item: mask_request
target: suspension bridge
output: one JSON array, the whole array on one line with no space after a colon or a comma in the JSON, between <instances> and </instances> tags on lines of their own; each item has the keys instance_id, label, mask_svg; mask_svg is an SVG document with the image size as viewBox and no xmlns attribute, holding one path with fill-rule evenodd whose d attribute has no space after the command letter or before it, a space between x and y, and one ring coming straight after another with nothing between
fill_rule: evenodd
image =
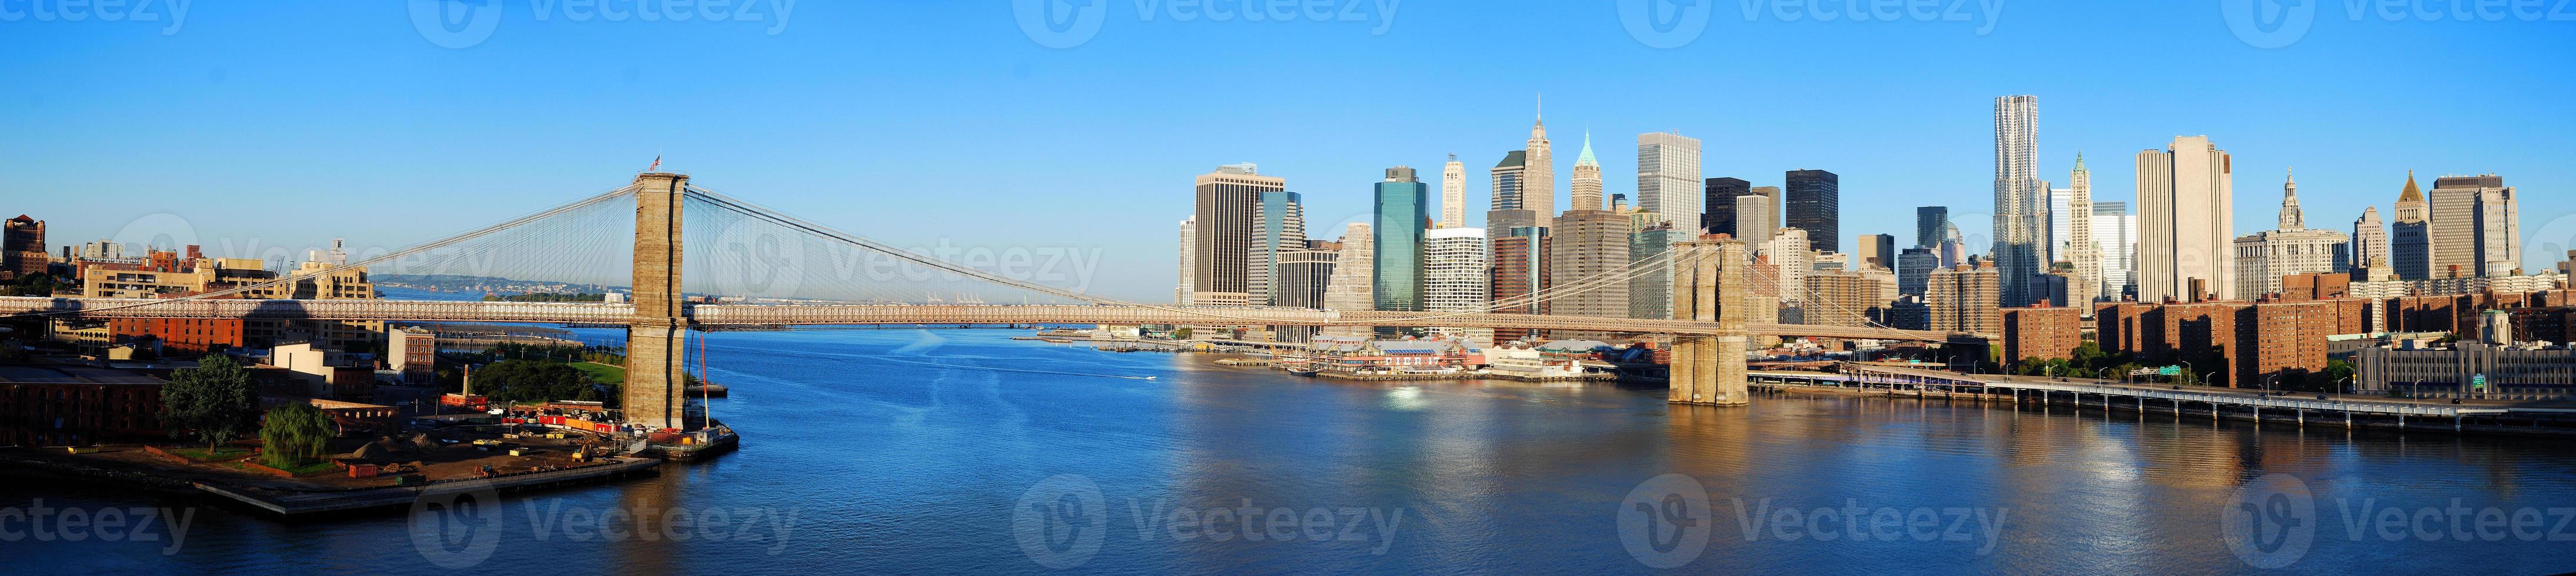
<instances>
[{"instance_id":1,"label":"suspension bridge","mask_svg":"<svg viewBox=\"0 0 2576 576\"><path fill-rule=\"evenodd\" d=\"M1675 337L1671 402L1726 405L1747 403L1745 353L1753 336L1945 342L1954 334L1885 328L1774 324L1749 304L1751 259L1743 242L1719 237L1684 243L1663 255L1469 311L1409 312L1155 305L1094 296L879 242L697 186L681 173L644 172L629 185L483 228L405 249L261 282L165 299L0 297L0 315L75 318L168 318L551 323L627 327L628 362L623 409L631 422L682 428L687 332L747 328L844 325L977 325L1044 324L1435 327L1663 334ZM259 299L277 285L369 266L382 272L480 272L484 276L551 275L599 284L625 279L633 298L627 303L474 302L371 299ZM1625 289L1627 279L1664 270L1673 271L1675 320L1496 313L1599 289ZM1017 304L945 304L932 294L972 292L978 302L1022 301ZM624 225L632 207L632 243L600 230ZM686 253L689 244L710 249Z\"/></svg>"}]
</instances>

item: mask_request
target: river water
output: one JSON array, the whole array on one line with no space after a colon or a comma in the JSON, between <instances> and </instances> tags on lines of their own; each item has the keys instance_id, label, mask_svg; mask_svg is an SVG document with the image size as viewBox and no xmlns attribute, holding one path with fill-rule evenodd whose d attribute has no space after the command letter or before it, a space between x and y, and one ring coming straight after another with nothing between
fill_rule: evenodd
<instances>
[{"instance_id":1,"label":"river water","mask_svg":"<svg viewBox=\"0 0 2576 576\"><path fill-rule=\"evenodd\" d=\"M484 572L870 574L1026 573L1623 573L1677 570L1815 573L2223 573L2277 566L2296 572L2554 573L2576 568L2576 454L2569 441L2347 430L1871 397L1765 396L1749 408L1670 407L1659 388L1523 383L1350 383L1214 365L1210 356L1128 353L1006 339L1022 331L901 330L720 333L707 341L713 378L733 390L712 412L745 433L741 451L709 463L669 465L658 478L517 495L476 507L437 507L316 521L278 521L195 500L143 497L96 487L0 480L0 503L58 524L75 508L92 524L101 510L168 507L190 518L183 541L164 526L46 542L0 509L0 572L434 573L462 567Z\"/></svg>"}]
</instances>

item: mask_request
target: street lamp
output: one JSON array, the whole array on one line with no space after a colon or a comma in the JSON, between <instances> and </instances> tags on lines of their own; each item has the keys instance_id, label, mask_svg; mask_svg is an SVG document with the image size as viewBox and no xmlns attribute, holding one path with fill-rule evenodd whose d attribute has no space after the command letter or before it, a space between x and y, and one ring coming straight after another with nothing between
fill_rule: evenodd
<instances>
[{"instance_id":1,"label":"street lamp","mask_svg":"<svg viewBox=\"0 0 2576 576\"><path fill-rule=\"evenodd\" d=\"M2186 360L2177 360L2185 364L2185 375L2197 373L2196 368L2191 363Z\"/></svg>"}]
</instances>

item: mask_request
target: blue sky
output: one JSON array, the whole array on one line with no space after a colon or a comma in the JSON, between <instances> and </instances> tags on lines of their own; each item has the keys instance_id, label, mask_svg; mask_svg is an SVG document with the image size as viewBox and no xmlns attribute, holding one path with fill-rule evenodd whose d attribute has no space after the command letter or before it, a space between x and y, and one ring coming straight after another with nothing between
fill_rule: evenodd
<instances>
[{"instance_id":1,"label":"blue sky","mask_svg":"<svg viewBox=\"0 0 2576 576\"><path fill-rule=\"evenodd\" d=\"M1169 296L1177 221L1188 215L1191 177L1222 163L1255 162L1306 195L1319 236L1366 215L1369 185L1399 163L1433 173L1453 151L1470 165L1470 214L1485 209L1484 169L1522 142L1541 91L1564 175L1586 129L1594 134L1611 192L1633 191L1635 134L1668 129L1705 140L1705 173L1778 185L1785 170L1820 167L1843 175L1843 234L1910 234L1913 205L1948 204L1971 235L1984 232L1992 195L1991 98L2009 93L2040 96L2043 172L2054 182L2085 151L2101 202L2132 197L2132 156L2181 135L2208 135L2237 157L2237 232L2272 228L2282 170L2296 166L2311 227L2346 227L2366 204L2388 211L2409 169L2425 175L2496 172L2521 191L2530 267L2557 261L2539 251L2576 237L2571 92L2576 92L2576 14L2460 19L2445 2L2404 2L2394 22L2368 6L2304 0L2314 17L2304 34L2238 36L2225 13L2249 1L1953 3L1969 21L1817 21L1818 6L1773 1L1708 3L1704 31L1631 34L1618 1L1403 1L1324 4L1362 20L1215 21L1204 6L1161 0L1089 0L1100 27L1077 38L1022 27L1011 1L736 2L723 21L642 21L635 0L608 0L615 18L557 1L502 3L490 28L425 34L404 2L277 2L144 4L156 21L105 21L94 7L0 0L0 168L11 177L0 210L50 219L55 245L105 237L156 214L179 214L210 244L310 247L341 236L360 246L405 246L620 185L657 154L704 185L898 244L1099 248L1104 260L1091 290L1134 299Z\"/></svg>"}]
</instances>

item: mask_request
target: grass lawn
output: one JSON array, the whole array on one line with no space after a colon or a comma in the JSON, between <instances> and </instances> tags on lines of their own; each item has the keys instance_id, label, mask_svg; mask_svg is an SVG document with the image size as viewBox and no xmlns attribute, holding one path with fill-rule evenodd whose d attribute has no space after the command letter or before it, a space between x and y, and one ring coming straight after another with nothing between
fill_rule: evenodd
<instances>
[{"instance_id":1,"label":"grass lawn","mask_svg":"<svg viewBox=\"0 0 2576 576\"><path fill-rule=\"evenodd\" d=\"M201 461L226 459L251 454L252 450L241 448L220 448L210 451L204 448L189 448L187 449L167 449L168 452Z\"/></svg>"},{"instance_id":2,"label":"grass lawn","mask_svg":"<svg viewBox=\"0 0 2576 576\"><path fill-rule=\"evenodd\" d=\"M595 383L605 384L616 383L622 383L626 375L626 369L617 366L588 362L577 362L569 365L588 374Z\"/></svg>"}]
</instances>

